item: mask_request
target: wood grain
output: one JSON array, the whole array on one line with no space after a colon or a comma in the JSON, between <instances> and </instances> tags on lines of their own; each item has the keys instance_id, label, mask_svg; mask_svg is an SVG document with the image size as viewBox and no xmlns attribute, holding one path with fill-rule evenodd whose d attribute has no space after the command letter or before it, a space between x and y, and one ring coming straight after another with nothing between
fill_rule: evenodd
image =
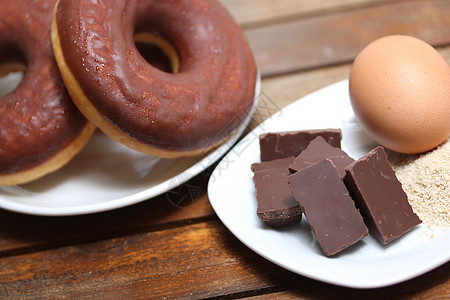
<instances>
[{"instance_id":1,"label":"wood grain","mask_svg":"<svg viewBox=\"0 0 450 300\"><path fill-rule=\"evenodd\" d=\"M447 14L450 9L450 2L445 0L432 0L428 1L419 1L395 2L379 6L368 7L362 8L277 24L266 27L263 26L245 31L253 50L262 75L266 76L282 74L347 62L351 62L361 49L371 41L379 37L391 34L407 34L415 36L424 40L435 46L450 44L450 19Z\"/></svg>"},{"instance_id":2,"label":"wood grain","mask_svg":"<svg viewBox=\"0 0 450 300\"><path fill-rule=\"evenodd\" d=\"M105 298L114 299L170 299L189 298L194 299L211 297L264 299L268 298L301 299L447 299L450 294L450 263L407 282L380 289L358 290L334 286L297 275L275 265L256 254L235 238L216 217L206 196L206 186L212 167L180 187L153 199L128 207L108 212L72 217L44 217L23 215L6 211L0 209L0 299L70 299L74 298L91 299ZM440 0L321 0L222 0L245 31L263 75L260 102L251 126L255 126L275 112L301 97L330 84L348 77L352 60L364 45L379 36L394 33L407 33L420 37L436 46L450 63L450 1Z\"/></svg>"},{"instance_id":3,"label":"wood grain","mask_svg":"<svg viewBox=\"0 0 450 300\"><path fill-rule=\"evenodd\" d=\"M252 252L235 238L217 221L209 221L183 227L127 236L91 243L81 244L28 254L4 258L0 260L0 296L9 296L13 298L30 299L40 298L44 299L62 297L91 299L99 296L100 290L102 297L111 298L123 297L134 298L144 295L148 298L170 299L186 297L195 299L222 295L235 296L245 296L272 293L288 290L290 295L319 298L343 295L377 299L393 296L406 297L414 293L418 282L422 286L435 287L433 297L446 296L445 274L450 270L450 263L426 275L392 288L364 290L356 290L332 286L302 277L276 266Z\"/></svg>"},{"instance_id":4,"label":"wood grain","mask_svg":"<svg viewBox=\"0 0 450 300\"><path fill-rule=\"evenodd\" d=\"M342 10L348 10L363 6L367 6L390 1L388 0L323 0L319 1L301 0L283 0L279 1L267 0L221 0L222 4L227 8L242 28L246 29L250 27L266 26L272 24L294 19L308 18L322 14L330 13Z\"/></svg>"},{"instance_id":5,"label":"wood grain","mask_svg":"<svg viewBox=\"0 0 450 300\"><path fill-rule=\"evenodd\" d=\"M245 247L230 235L225 228L214 222L204 222L202 223L169 230L123 237L94 243L82 244L20 256L0 259L0 291L1 295L12 295L33 298L40 295L44 298L61 296L72 297L95 297L100 288L105 296L130 295L147 291L156 298L168 297L172 298L190 295L194 286L197 291L193 296L197 297L232 292L236 286L236 281L245 282L242 290L257 288L262 282L260 275L262 271L251 267L240 254ZM258 257L258 262L262 262L269 276L275 276L285 272L279 268L274 269ZM160 286L161 290L154 290L155 286ZM20 291L15 290L17 286L21 286ZM206 273L207 277L200 275Z\"/></svg>"},{"instance_id":6,"label":"wood grain","mask_svg":"<svg viewBox=\"0 0 450 300\"><path fill-rule=\"evenodd\" d=\"M141 232L145 232L174 227L182 226L211 219L215 216L206 195L207 180L212 169L208 169L185 184L167 193L139 204L124 208L102 213L68 217L51 217L31 216L0 210L0 257L9 256L83 242ZM191 196L195 191L195 197Z\"/></svg>"}]
</instances>

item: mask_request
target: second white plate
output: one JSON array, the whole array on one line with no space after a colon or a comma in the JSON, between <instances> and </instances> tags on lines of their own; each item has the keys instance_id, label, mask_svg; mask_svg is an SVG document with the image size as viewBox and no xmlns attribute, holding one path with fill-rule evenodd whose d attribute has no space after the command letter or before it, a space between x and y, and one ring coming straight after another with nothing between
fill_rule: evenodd
<instances>
[{"instance_id":1,"label":"second white plate","mask_svg":"<svg viewBox=\"0 0 450 300\"><path fill-rule=\"evenodd\" d=\"M215 211L221 220L233 234L251 249L267 259L289 270L311 278L338 285L356 288L372 288L390 285L418 276L450 260L450 230L442 232L432 232L424 223L385 247L369 236L336 256L329 258L324 255L312 234L305 217L300 224L280 229L273 229L263 224L256 215L257 203L250 165L259 161L259 135L266 132L287 131L307 129L332 128L341 128L343 132L342 148L351 156L356 159L364 155L377 144L367 136L355 120L348 96L348 81L342 81L322 89L299 100L274 115L241 140L223 159L212 174L208 187L208 196Z\"/></svg>"}]
</instances>

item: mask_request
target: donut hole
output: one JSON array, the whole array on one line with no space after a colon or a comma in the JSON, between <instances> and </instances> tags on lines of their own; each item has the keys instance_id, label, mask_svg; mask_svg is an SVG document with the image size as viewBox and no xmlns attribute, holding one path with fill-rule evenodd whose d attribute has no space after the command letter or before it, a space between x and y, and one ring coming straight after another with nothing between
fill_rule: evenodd
<instances>
[{"instance_id":1,"label":"donut hole","mask_svg":"<svg viewBox=\"0 0 450 300\"><path fill-rule=\"evenodd\" d=\"M155 67L163 71L170 73L178 73L179 69L179 58L176 50L174 46L166 39L161 36L151 33L145 32L135 33L134 38L135 44L142 57L150 64Z\"/></svg>"},{"instance_id":2,"label":"donut hole","mask_svg":"<svg viewBox=\"0 0 450 300\"><path fill-rule=\"evenodd\" d=\"M20 61L4 61L0 63L0 97L4 96L16 89L23 79L26 69L26 64Z\"/></svg>"},{"instance_id":3,"label":"donut hole","mask_svg":"<svg viewBox=\"0 0 450 300\"><path fill-rule=\"evenodd\" d=\"M22 47L20 47L19 43L11 42L6 41L5 43L0 45L0 97L4 96L15 90L19 84L20 84L24 77L25 72L27 68L27 61Z\"/></svg>"}]
</instances>

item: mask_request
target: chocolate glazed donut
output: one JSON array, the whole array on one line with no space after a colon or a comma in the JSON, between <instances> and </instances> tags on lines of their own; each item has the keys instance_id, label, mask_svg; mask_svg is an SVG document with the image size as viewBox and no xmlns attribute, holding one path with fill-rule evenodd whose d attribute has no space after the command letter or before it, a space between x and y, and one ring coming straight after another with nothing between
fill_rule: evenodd
<instances>
[{"instance_id":1,"label":"chocolate glazed donut","mask_svg":"<svg viewBox=\"0 0 450 300\"><path fill-rule=\"evenodd\" d=\"M0 185L9 185L25 183L38 178L61 167L83 148L96 128L86 120L72 102L64 87L59 71L53 56L50 32L54 5L56 1L51 0L31 1L3 1L0 8L0 62L4 64L11 62L20 62L26 65L26 70L23 78L15 90L0 99Z\"/></svg>"},{"instance_id":2,"label":"chocolate glazed donut","mask_svg":"<svg viewBox=\"0 0 450 300\"><path fill-rule=\"evenodd\" d=\"M253 104L255 90L256 70L252 54L240 28L217 0L172 0L168 1L152 0L111 0L107 1L79 0L60 0L56 7L52 35L55 55L64 80L73 100L85 116L111 137L139 151L163 157L174 157L198 154L217 145L239 126L249 113ZM134 37L140 33L150 33L168 42L175 50L179 65L177 73L168 73L151 66L137 50Z\"/></svg>"}]
</instances>

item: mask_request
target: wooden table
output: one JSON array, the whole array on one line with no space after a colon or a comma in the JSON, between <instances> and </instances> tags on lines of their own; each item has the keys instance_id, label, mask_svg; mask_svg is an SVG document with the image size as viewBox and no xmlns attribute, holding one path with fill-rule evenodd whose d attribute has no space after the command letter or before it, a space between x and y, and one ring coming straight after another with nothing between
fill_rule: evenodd
<instances>
[{"instance_id":1,"label":"wooden table","mask_svg":"<svg viewBox=\"0 0 450 300\"><path fill-rule=\"evenodd\" d=\"M61 217L45 217L24 215L0 210L0 298L22 299L39 298L165 298L252 297L260 299L271 298L341 298L386 299L391 298L418 299L429 298L450 299L450 262L413 280L388 287L369 290L357 290L330 285L294 274L271 263L253 252L236 239L220 221L210 206L206 193L207 181L213 169L209 169L176 190L133 206L102 213L81 216ZM262 74L262 92L278 109L313 91L348 77L352 60L365 44L380 36L396 33L412 34L434 45L450 62L450 0L405 0L399 1L371 0L223 0L244 30L252 47ZM185 196L181 202L174 201L174 195ZM201 193L189 193L194 186ZM266 110L267 116L274 111Z\"/></svg>"}]
</instances>

